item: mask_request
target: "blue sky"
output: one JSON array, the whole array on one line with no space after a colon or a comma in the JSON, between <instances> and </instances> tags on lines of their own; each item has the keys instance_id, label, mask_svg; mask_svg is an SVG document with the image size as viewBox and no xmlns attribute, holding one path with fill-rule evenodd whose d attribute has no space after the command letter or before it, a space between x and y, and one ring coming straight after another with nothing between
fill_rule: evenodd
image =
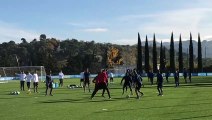
<instances>
[{"instance_id":1,"label":"blue sky","mask_svg":"<svg viewBox=\"0 0 212 120\"><path fill-rule=\"evenodd\" d=\"M155 32L157 41L170 41L170 35L172 31L174 32L175 40L179 40L179 35L181 32L183 40L188 40L190 32L193 34L193 38L196 39L199 32L202 39L212 40L212 0L0 0L0 43L12 40L18 43L21 42L21 38L23 37L30 41L36 37L38 40L40 34L46 34L48 38L53 37L62 40L75 38L79 40L100 42L104 43L107 42L119 44L135 44L137 41L137 33L140 33L142 40L147 36L151 40Z\"/></svg>"}]
</instances>

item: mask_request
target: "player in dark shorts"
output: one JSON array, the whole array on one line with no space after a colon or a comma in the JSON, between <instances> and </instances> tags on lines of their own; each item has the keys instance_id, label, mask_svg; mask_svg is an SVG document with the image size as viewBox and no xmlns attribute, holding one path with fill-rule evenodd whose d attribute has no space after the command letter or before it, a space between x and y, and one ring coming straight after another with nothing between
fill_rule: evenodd
<instances>
[{"instance_id":1,"label":"player in dark shorts","mask_svg":"<svg viewBox=\"0 0 212 120\"><path fill-rule=\"evenodd\" d=\"M82 87L84 82L84 71L80 73L80 87Z\"/></svg>"},{"instance_id":2,"label":"player in dark shorts","mask_svg":"<svg viewBox=\"0 0 212 120\"><path fill-rule=\"evenodd\" d=\"M102 89L107 91L109 98L110 99L111 99L110 92L107 85L107 75L106 70L104 70L95 78L95 82L96 81L94 90L91 96L91 99L94 97L98 90Z\"/></svg>"},{"instance_id":3,"label":"player in dark shorts","mask_svg":"<svg viewBox=\"0 0 212 120\"><path fill-rule=\"evenodd\" d=\"M167 83L169 82L168 79L170 75L170 72L167 70L165 74L166 79Z\"/></svg>"},{"instance_id":4,"label":"player in dark shorts","mask_svg":"<svg viewBox=\"0 0 212 120\"><path fill-rule=\"evenodd\" d=\"M137 73L136 69L133 70L133 75L135 79L134 83L135 81L135 92L137 96L137 99L140 99L140 96L144 95L143 92L140 91L142 84L142 80L141 76Z\"/></svg>"},{"instance_id":5,"label":"player in dark shorts","mask_svg":"<svg viewBox=\"0 0 212 120\"><path fill-rule=\"evenodd\" d=\"M47 94L48 89L50 89L50 91L49 95L52 96L53 96L52 92L53 86L52 87L53 80L51 76L51 70L47 70L46 79L46 89L45 94L46 92L45 97Z\"/></svg>"},{"instance_id":6,"label":"player in dark shorts","mask_svg":"<svg viewBox=\"0 0 212 120\"><path fill-rule=\"evenodd\" d=\"M98 72L97 76L93 78L95 79L92 80L93 83L95 83L95 88L93 89L97 89L98 85L97 82L98 84L97 79L98 77L101 73L102 72ZM105 89L104 89L102 93L102 97L106 97L104 95Z\"/></svg>"},{"instance_id":7,"label":"player in dark shorts","mask_svg":"<svg viewBox=\"0 0 212 120\"><path fill-rule=\"evenodd\" d=\"M149 76L148 76L150 80L151 85L153 85L154 75L155 74L151 71L149 71Z\"/></svg>"},{"instance_id":8,"label":"player in dark shorts","mask_svg":"<svg viewBox=\"0 0 212 120\"><path fill-rule=\"evenodd\" d=\"M127 91L127 87L129 87L131 92L131 96L133 94L132 91L132 87L131 89L132 84L131 81L132 83L132 78L129 72L127 71L124 77L122 78L121 83L121 85L124 79L123 90L122 96L124 94L125 88Z\"/></svg>"},{"instance_id":9,"label":"player in dark shorts","mask_svg":"<svg viewBox=\"0 0 212 120\"><path fill-rule=\"evenodd\" d=\"M158 71L157 76L157 89L159 93L158 96L163 96L163 88L162 90L163 84L163 77L160 71Z\"/></svg>"},{"instance_id":10,"label":"player in dark shorts","mask_svg":"<svg viewBox=\"0 0 212 120\"><path fill-rule=\"evenodd\" d=\"M30 91L30 87L31 81L33 77L31 73L29 72L27 72L26 79L28 91Z\"/></svg>"},{"instance_id":11,"label":"player in dark shorts","mask_svg":"<svg viewBox=\"0 0 212 120\"><path fill-rule=\"evenodd\" d=\"M84 81L83 85L84 91L85 93L85 89L86 85L88 85L89 93L90 91L90 81L89 76L90 78L90 73L88 69L84 72Z\"/></svg>"},{"instance_id":12,"label":"player in dark shorts","mask_svg":"<svg viewBox=\"0 0 212 120\"><path fill-rule=\"evenodd\" d=\"M179 87L179 73L178 69L177 69L174 74L175 83L175 87Z\"/></svg>"},{"instance_id":13,"label":"player in dark shorts","mask_svg":"<svg viewBox=\"0 0 212 120\"><path fill-rule=\"evenodd\" d=\"M186 84L187 82L187 76L188 74L186 68L184 68L183 71L183 75L185 82Z\"/></svg>"}]
</instances>

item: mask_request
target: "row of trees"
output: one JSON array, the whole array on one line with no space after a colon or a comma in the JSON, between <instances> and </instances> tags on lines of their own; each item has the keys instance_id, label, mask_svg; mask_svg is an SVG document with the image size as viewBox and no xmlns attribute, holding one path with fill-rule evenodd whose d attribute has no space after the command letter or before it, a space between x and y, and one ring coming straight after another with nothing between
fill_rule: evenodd
<instances>
[{"instance_id":1,"label":"row of trees","mask_svg":"<svg viewBox=\"0 0 212 120\"><path fill-rule=\"evenodd\" d=\"M44 66L44 67L52 70L56 75L61 69L66 74L77 74L87 68L89 68L92 73L97 73L100 69L109 67L112 68L118 66L122 66L126 65L128 66L136 64L135 59L136 61L135 53L136 49L135 46L123 45L116 45L108 43L96 43L93 41L79 41L75 39L58 40L54 38L47 38L45 34L41 34L39 40L35 39L29 42L24 38L20 39L23 41L20 43L15 43L14 41L6 42L0 44L0 67L12 67L20 65L21 66Z\"/></svg>"},{"instance_id":2,"label":"row of trees","mask_svg":"<svg viewBox=\"0 0 212 120\"><path fill-rule=\"evenodd\" d=\"M146 37L144 49L144 59L145 57L144 64L144 69L141 67L143 66L142 63L142 46L139 32L138 34L138 38L137 53L137 67L138 71L142 72L144 70L147 72L151 70L153 70L153 72L157 72L158 68L159 69L163 72L167 71L168 70L173 73L174 72L175 72L177 68L180 72L183 72L183 69L187 67L192 72L194 72L194 58L192 36L191 32L190 35L189 54L189 61L184 59L185 56L186 58L186 54L182 52L182 41L181 34L179 38L178 55L175 55L176 51L175 50L173 31L171 34L170 45L170 47L169 52L163 45L162 40L160 45L159 60L158 57L158 50L156 45L156 41L155 34L153 36L152 56L152 65L151 67L150 60L150 55L147 35ZM197 59L198 59L197 71L195 71L196 72L203 72L202 59L202 50L201 43L200 34L198 34L198 55ZM169 54L169 61L166 57L166 54L167 50ZM186 66L185 63L188 62L189 66ZM177 61L176 61L175 57L178 57ZM178 62L178 65L175 63Z\"/></svg>"},{"instance_id":3,"label":"row of trees","mask_svg":"<svg viewBox=\"0 0 212 120\"><path fill-rule=\"evenodd\" d=\"M174 43L173 32L171 35L170 49L167 49L161 41L159 48L157 45L155 34L153 36L153 45L150 47L147 35L145 41L145 46L143 46L139 34L138 35L138 45L118 45L107 43L96 43L93 41L88 42L86 41L80 41L73 39L60 40L53 38L47 38L45 34L40 35L40 39L38 40L35 39L29 42L23 37L21 43L15 43L14 41L6 42L0 44L0 67L11 67L20 65L21 66L43 66L50 69L55 73L60 72L58 71L63 70L65 74L77 74L83 70L89 68L91 72L95 73L102 68L132 68L136 67L136 62L138 70L147 72L150 70L157 71L158 67L164 71L168 69L172 72L178 69L182 72L184 67L194 69L194 63L197 63L192 56L193 56L193 50L192 37L190 33L189 58L190 63L186 59L188 55L182 52L182 41L180 35L179 42L179 52L176 52L174 48L175 47ZM198 41L198 72L201 72L202 68L201 40L199 34ZM189 64L189 67L184 64ZM176 58L178 58L178 62L177 62Z\"/></svg>"}]
</instances>

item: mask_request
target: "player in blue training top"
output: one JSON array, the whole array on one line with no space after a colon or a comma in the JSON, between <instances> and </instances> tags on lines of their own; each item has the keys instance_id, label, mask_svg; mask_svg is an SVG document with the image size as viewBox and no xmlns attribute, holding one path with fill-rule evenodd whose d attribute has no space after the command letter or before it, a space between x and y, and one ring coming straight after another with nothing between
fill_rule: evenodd
<instances>
[{"instance_id":1,"label":"player in blue training top","mask_svg":"<svg viewBox=\"0 0 212 120\"><path fill-rule=\"evenodd\" d=\"M133 70L133 75L135 79L134 83L135 81L135 92L137 96L137 99L140 99L140 96L144 95L143 92L140 91L142 84L142 80L141 76L137 73L136 69Z\"/></svg>"},{"instance_id":2,"label":"player in blue training top","mask_svg":"<svg viewBox=\"0 0 212 120\"><path fill-rule=\"evenodd\" d=\"M179 73L178 69L177 69L174 74L175 83L175 87L179 87Z\"/></svg>"},{"instance_id":3,"label":"player in blue training top","mask_svg":"<svg viewBox=\"0 0 212 120\"><path fill-rule=\"evenodd\" d=\"M154 75L153 71L151 70L150 69L148 76L150 80L151 84L152 85L153 85Z\"/></svg>"},{"instance_id":4,"label":"player in blue training top","mask_svg":"<svg viewBox=\"0 0 212 120\"><path fill-rule=\"evenodd\" d=\"M46 77L46 89L45 94L46 92L45 97L47 94L48 89L50 89L50 94L48 95L53 96L52 91L53 87L52 82L53 84L53 80L51 76L51 70L47 70Z\"/></svg>"},{"instance_id":5,"label":"player in blue training top","mask_svg":"<svg viewBox=\"0 0 212 120\"><path fill-rule=\"evenodd\" d=\"M128 69L124 77L122 78L121 83L121 85L124 79L123 90L122 96L124 93L125 87L127 90L127 87L129 87L131 92L131 96L133 94L132 91L132 78L130 74L130 72Z\"/></svg>"},{"instance_id":6,"label":"player in blue training top","mask_svg":"<svg viewBox=\"0 0 212 120\"><path fill-rule=\"evenodd\" d=\"M188 74L186 68L184 68L183 71L183 75L185 82L186 84L187 82L187 78Z\"/></svg>"},{"instance_id":7,"label":"player in blue training top","mask_svg":"<svg viewBox=\"0 0 212 120\"><path fill-rule=\"evenodd\" d=\"M90 73L88 67L84 73L84 81L83 85L84 91L85 92L86 85L88 85L88 89L90 93L90 78L89 80L90 76Z\"/></svg>"},{"instance_id":8,"label":"player in blue training top","mask_svg":"<svg viewBox=\"0 0 212 120\"><path fill-rule=\"evenodd\" d=\"M163 86L163 77L160 71L161 70L158 70L157 77L157 89L159 93L158 96L163 96L163 88L162 90Z\"/></svg>"}]
</instances>

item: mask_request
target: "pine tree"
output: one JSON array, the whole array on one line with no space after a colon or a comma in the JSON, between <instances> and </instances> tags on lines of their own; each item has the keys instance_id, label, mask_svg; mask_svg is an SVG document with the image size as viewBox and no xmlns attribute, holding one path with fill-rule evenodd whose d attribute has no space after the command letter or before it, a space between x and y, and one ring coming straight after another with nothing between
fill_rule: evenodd
<instances>
[{"instance_id":1,"label":"pine tree","mask_svg":"<svg viewBox=\"0 0 212 120\"><path fill-rule=\"evenodd\" d=\"M147 74L149 71L149 52L148 39L146 34L145 48L145 70Z\"/></svg>"},{"instance_id":2,"label":"pine tree","mask_svg":"<svg viewBox=\"0 0 212 120\"><path fill-rule=\"evenodd\" d=\"M137 69L139 73L142 73L142 46L139 32L138 35L138 40L137 53Z\"/></svg>"},{"instance_id":3,"label":"pine tree","mask_svg":"<svg viewBox=\"0 0 212 120\"><path fill-rule=\"evenodd\" d=\"M183 66L184 68L183 63L183 59L182 46L182 42L181 35L180 33L179 44L179 53L178 58L179 68L179 72L183 72Z\"/></svg>"},{"instance_id":4,"label":"pine tree","mask_svg":"<svg viewBox=\"0 0 212 120\"><path fill-rule=\"evenodd\" d=\"M162 42L161 40L160 53L160 71L163 72L165 71L165 61L163 47Z\"/></svg>"},{"instance_id":5,"label":"pine tree","mask_svg":"<svg viewBox=\"0 0 212 120\"><path fill-rule=\"evenodd\" d=\"M154 33L153 40L153 72L156 73L157 71L157 54L156 41L155 35Z\"/></svg>"},{"instance_id":6,"label":"pine tree","mask_svg":"<svg viewBox=\"0 0 212 120\"><path fill-rule=\"evenodd\" d=\"M201 67L203 67L202 64L202 48L201 43L200 34L198 34L198 72L203 72L203 68Z\"/></svg>"},{"instance_id":7,"label":"pine tree","mask_svg":"<svg viewBox=\"0 0 212 120\"><path fill-rule=\"evenodd\" d=\"M175 72L175 55L174 44L173 31L171 35L170 49L170 70L172 73Z\"/></svg>"},{"instance_id":8,"label":"pine tree","mask_svg":"<svg viewBox=\"0 0 212 120\"><path fill-rule=\"evenodd\" d=\"M193 49L192 36L190 32L190 38L189 51L189 68L191 73L192 73L194 68L193 55Z\"/></svg>"}]
</instances>

